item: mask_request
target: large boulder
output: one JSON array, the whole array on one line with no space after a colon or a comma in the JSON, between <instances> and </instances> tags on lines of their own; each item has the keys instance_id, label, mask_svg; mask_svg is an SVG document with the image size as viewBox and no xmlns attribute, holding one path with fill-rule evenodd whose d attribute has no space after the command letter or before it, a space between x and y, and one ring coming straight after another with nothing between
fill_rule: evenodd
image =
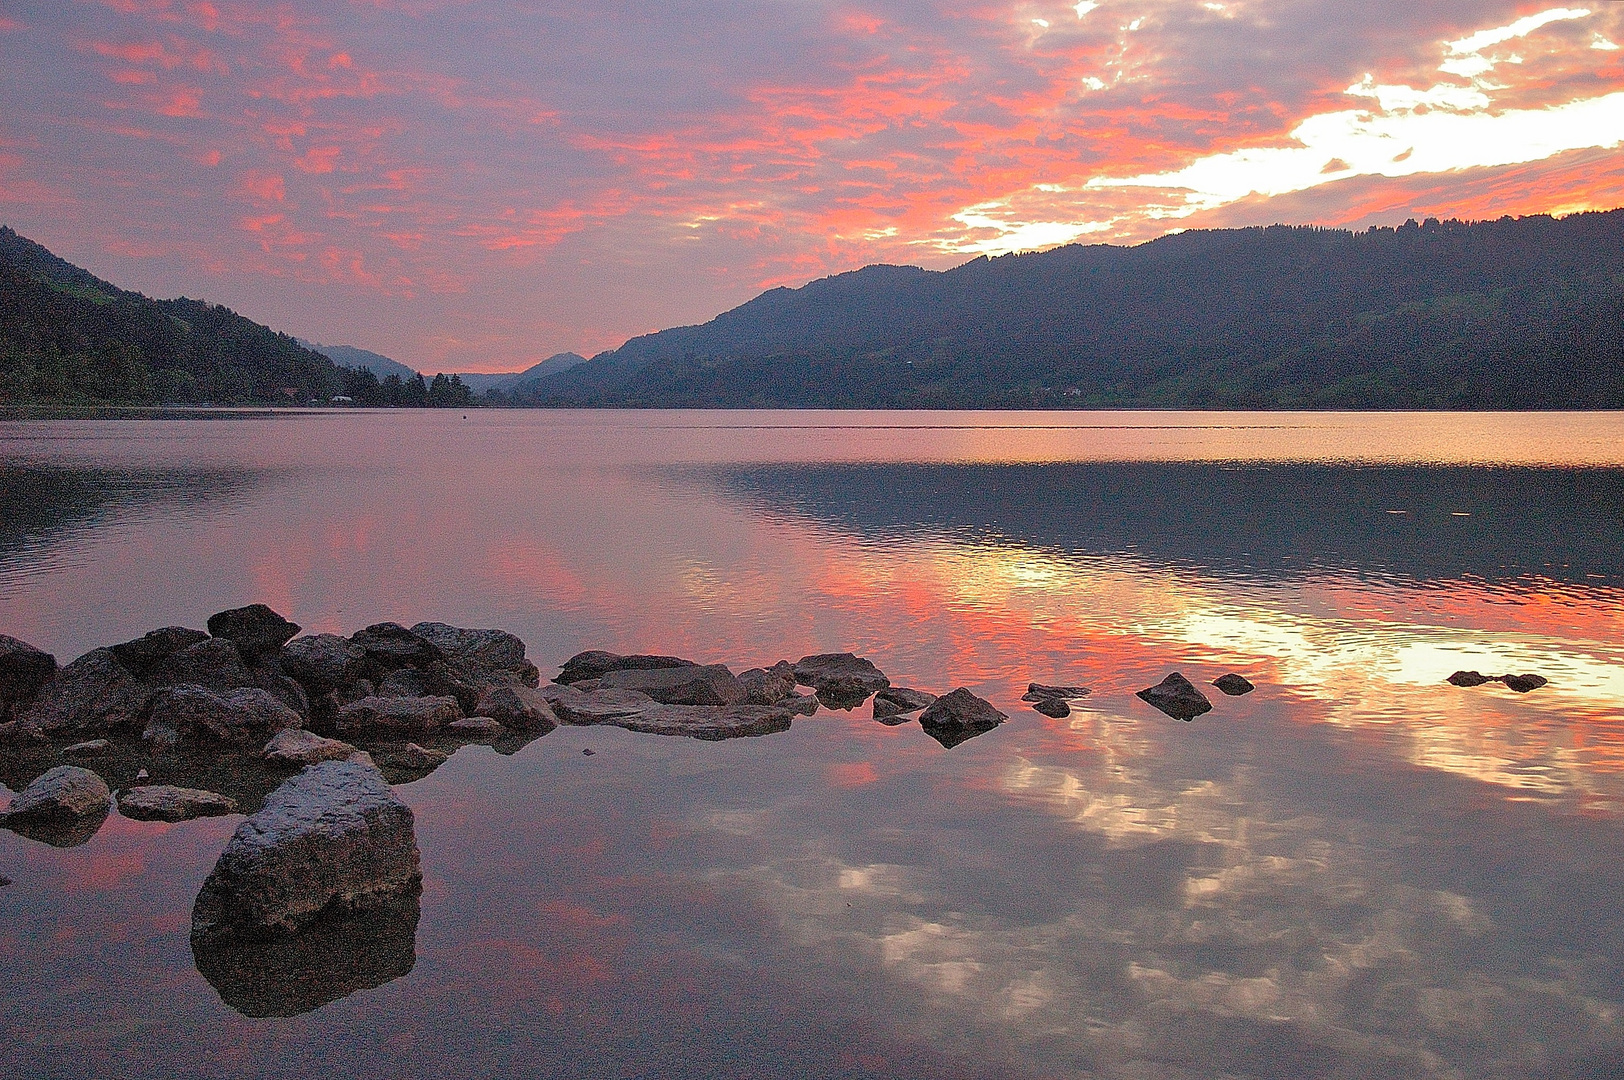
<instances>
[{"instance_id":1,"label":"large boulder","mask_svg":"<svg viewBox=\"0 0 1624 1080\"><path fill-rule=\"evenodd\" d=\"M9 809L0 818L0 825L26 836L57 846L74 846L85 842L97 831L109 813L111 802L110 789L98 774L77 766L63 765L51 769L36 779L12 799Z\"/></svg>"},{"instance_id":2,"label":"large boulder","mask_svg":"<svg viewBox=\"0 0 1624 1080\"><path fill-rule=\"evenodd\" d=\"M820 701L828 708L853 709L873 694L890 686L889 679L870 661L850 653L820 654L803 657L793 668L798 683L814 689Z\"/></svg>"},{"instance_id":3,"label":"large boulder","mask_svg":"<svg viewBox=\"0 0 1624 1080\"><path fill-rule=\"evenodd\" d=\"M57 673L57 664L54 656L15 638L0 633L0 724L11 720L20 706L32 701Z\"/></svg>"},{"instance_id":4,"label":"large boulder","mask_svg":"<svg viewBox=\"0 0 1624 1080\"><path fill-rule=\"evenodd\" d=\"M287 642L299 633L300 627L263 604L253 604L245 607L223 611L209 617L206 623L210 635L232 641L245 661L251 662L262 656L275 653Z\"/></svg>"},{"instance_id":5,"label":"large boulder","mask_svg":"<svg viewBox=\"0 0 1624 1080\"><path fill-rule=\"evenodd\" d=\"M447 696L413 697L393 697L371 696L339 708L333 727L337 734L376 738L386 738L401 735L432 734L451 722L462 718L463 714L455 698Z\"/></svg>"},{"instance_id":6,"label":"large boulder","mask_svg":"<svg viewBox=\"0 0 1624 1080\"><path fill-rule=\"evenodd\" d=\"M412 811L394 795L379 769L357 761L331 761L314 764L269 793L261 809L240 824L203 886L192 911L193 941L256 935L296 929L324 915L342 915L366 910L420 890L421 872Z\"/></svg>"},{"instance_id":7,"label":"large boulder","mask_svg":"<svg viewBox=\"0 0 1624 1080\"><path fill-rule=\"evenodd\" d=\"M1138 692L1137 696L1171 717L1188 722L1212 709L1211 701L1179 672L1172 672L1161 683Z\"/></svg>"},{"instance_id":8,"label":"large boulder","mask_svg":"<svg viewBox=\"0 0 1624 1080\"><path fill-rule=\"evenodd\" d=\"M536 689L521 685L497 685L486 690L480 697L473 710L474 715L492 718L504 726L518 731L545 732L557 727L558 719L547 699Z\"/></svg>"},{"instance_id":9,"label":"large boulder","mask_svg":"<svg viewBox=\"0 0 1624 1080\"><path fill-rule=\"evenodd\" d=\"M598 680L598 689L639 691L664 704L683 705L731 705L744 703L749 692L724 665L691 665L664 669L625 669L608 672Z\"/></svg>"},{"instance_id":10,"label":"large boulder","mask_svg":"<svg viewBox=\"0 0 1624 1080\"><path fill-rule=\"evenodd\" d=\"M112 646L109 649L119 661L138 676L145 676L175 653L208 639L209 635L203 631L182 627L166 627L146 633L143 637Z\"/></svg>"},{"instance_id":11,"label":"large boulder","mask_svg":"<svg viewBox=\"0 0 1624 1080\"><path fill-rule=\"evenodd\" d=\"M552 696L549 703L560 720L568 724L583 725L614 723L618 720L650 709L658 704L652 697L639 691L614 689L600 689L587 693L575 693L571 696Z\"/></svg>"},{"instance_id":12,"label":"large boulder","mask_svg":"<svg viewBox=\"0 0 1624 1080\"><path fill-rule=\"evenodd\" d=\"M927 734L949 749L993 729L1008 718L985 700L976 696L966 688L960 688L938 698L920 715L920 724Z\"/></svg>"},{"instance_id":13,"label":"large boulder","mask_svg":"<svg viewBox=\"0 0 1624 1080\"><path fill-rule=\"evenodd\" d=\"M697 666L694 661L668 656L635 654L626 656L598 650L590 650L575 655L566 662L561 672L553 681L557 683L567 685L591 679L597 679L613 671L632 670L657 670L693 666Z\"/></svg>"},{"instance_id":14,"label":"large boulder","mask_svg":"<svg viewBox=\"0 0 1624 1080\"><path fill-rule=\"evenodd\" d=\"M502 630L461 628L434 622L421 622L410 628L412 632L437 647L444 656L447 664L461 677L479 687L502 683L513 683L533 688L539 686L539 670L526 657L525 643L515 635Z\"/></svg>"},{"instance_id":15,"label":"large boulder","mask_svg":"<svg viewBox=\"0 0 1624 1080\"><path fill-rule=\"evenodd\" d=\"M116 730L137 727L143 719L152 691L117 660L109 649L96 649L82 656L61 670L32 703L19 712L18 718L23 727L44 732L69 731L100 735Z\"/></svg>"},{"instance_id":16,"label":"large boulder","mask_svg":"<svg viewBox=\"0 0 1624 1080\"><path fill-rule=\"evenodd\" d=\"M422 667L444 659L441 650L428 640L396 623L386 622L372 625L350 636L350 642L364 651L367 661L374 671L384 673L404 667Z\"/></svg>"},{"instance_id":17,"label":"large boulder","mask_svg":"<svg viewBox=\"0 0 1624 1080\"><path fill-rule=\"evenodd\" d=\"M770 668L747 669L736 677L745 692L744 704L773 706L795 694L797 683L793 666L787 661L780 661Z\"/></svg>"},{"instance_id":18,"label":"large boulder","mask_svg":"<svg viewBox=\"0 0 1624 1080\"><path fill-rule=\"evenodd\" d=\"M786 730L791 726L792 716L789 710L767 706L745 705L717 706L656 704L645 710L604 722L637 732L688 737L712 741L769 734Z\"/></svg>"},{"instance_id":19,"label":"large boulder","mask_svg":"<svg viewBox=\"0 0 1624 1080\"><path fill-rule=\"evenodd\" d=\"M150 671L149 680L159 685L199 685L218 691L225 691L255 684L255 675L249 669L236 645L227 638L209 638L178 650L165 658Z\"/></svg>"},{"instance_id":20,"label":"large boulder","mask_svg":"<svg viewBox=\"0 0 1624 1080\"><path fill-rule=\"evenodd\" d=\"M324 633L295 638L284 645L280 654L281 671L303 684L312 696L342 688L361 676L365 650L339 635Z\"/></svg>"},{"instance_id":21,"label":"large boulder","mask_svg":"<svg viewBox=\"0 0 1624 1080\"><path fill-rule=\"evenodd\" d=\"M117 799L118 810L124 817L136 820L153 820L176 822L202 817L236 813L237 807L235 800L211 791L167 785L146 785L121 790Z\"/></svg>"},{"instance_id":22,"label":"large boulder","mask_svg":"<svg viewBox=\"0 0 1624 1080\"><path fill-rule=\"evenodd\" d=\"M329 760L345 760L357 751L356 747L340 740L325 738L305 729L289 729L280 732L265 745L261 754L263 760L273 765L288 766L303 766Z\"/></svg>"},{"instance_id":23,"label":"large boulder","mask_svg":"<svg viewBox=\"0 0 1624 1080\"><path fill-rule=\"evenodd\" d=\"M933 704L937 699L935 695L909 688L889 687L875 694L872 707L874 719L891 726L906 722L907 714L919 711Z\"/></svg>"},{"instance_id":24,"label":"large boulder","mask_svg":"<svg viewBox=\"0 0 1624 1080\"><path fill-rule=\"evenodd\" d=\"M220 694L201 686L182 684L161 690L154 700L146 731L147 738L157 742L172 742L171 732L178 737L203 737L232 742L260 741L277 732L302 727L303 718L264 689L240 688Z\"/></svg>"}]
</instances>

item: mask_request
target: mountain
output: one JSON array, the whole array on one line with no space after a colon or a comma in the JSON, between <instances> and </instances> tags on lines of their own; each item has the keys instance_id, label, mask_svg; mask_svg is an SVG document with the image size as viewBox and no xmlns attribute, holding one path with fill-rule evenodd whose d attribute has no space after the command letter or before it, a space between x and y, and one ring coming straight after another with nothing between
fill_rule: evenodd
<instances>
[{"instance_id":1,"label":"mountain","mask_svg":"<svg viewBox=\"0 0 1624 1080\"><path fill-rule=\"evenodd\" d=\"M218 305L190 299L154 300L111 284L67 262L9 228L0 225L0 404L133 404L170 402L234 404L285 404L327 400L343 386L342 372L326 357L303 348L287 335L278 333Z\"/></svg>"},{"instance_id":2,"label":"mountain","mask_svg":"<svg viewBox=\"0 0 1624 1080\"><path fill-rule=\"evenodd\" d=\"M1360 232L1288 226L1184 232L1132 247L1073 245L1040 253L983 258L940 272L902 266L873 266L790 289L773 289L705 324L661 331L537 381L525 400L543 405L921 407L1624 408L1624 210L1556 218L1540 216L1475 223L1429 221Z\"/></svg>"},{"instance_id":3,"label":"mountain","mask_svg":"<svg viewBox=\"0 0 1624 1080\"><path fill-rule=\"evenodd\" d=\"M572 352L565 352L551 356L521 372L492 374L482 373L460 373L460 379L476 394L483 394L490 390L506 393L547 376L586 362L586 358Z\"/></svg>"},{"instance_id":4,"label":"mountain","mask_svg":"<svg viewBox=\"0 0 1624 1080\"><path fill-rule=\"evenodd\" d=\"M403 380L409 380L418 374L414 368L377 353L349 345L328 346L296 338L301 346L326 356L342 367L369 370L381 379L391 374L397 375Z\"/></svg>"}]
</instances>

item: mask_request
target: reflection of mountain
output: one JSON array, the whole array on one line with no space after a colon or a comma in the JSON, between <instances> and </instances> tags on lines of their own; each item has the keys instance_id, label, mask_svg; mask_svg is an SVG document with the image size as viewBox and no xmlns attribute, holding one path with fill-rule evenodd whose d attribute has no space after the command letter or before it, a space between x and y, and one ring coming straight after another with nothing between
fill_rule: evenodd
<instances>
[{"instance_id":1,"label":"reflection of mountain","mask_svg":"<svg viewBox=\"0 0 1624 1080\"><path fill-rule=\"evenodd\" d=\"M420 902L415 893L353 917L320 920L295 933L284 933L251 940L208 941L194 938L193 949L197 968L231 1008L248 1017L289 1017L304 1014L360 990L378 987L410 973L415 963L415 938Z\"/></svg>"},{"instance_id":2,"label":"reflection of mountain","mask_svg":"<svg viewBox=\"0 0 1624 1080\"><path fill-rule=\"evenodd\" d=\"M264 482L264 474L249 469L125 469L90 467L0 466L0 568L19 552L54 544L75 534L106 525L137 511L199 506L240 497Z\"/></svg>"},{"instance_id":3,"label":"reflection of mountain","mask_svg":"<svg viewBox=\"0 0 1624 1080\"><path fill-rule=\"evenodd\" d=\"M1329 568L1431 581L1473 576L1497 583L1531 575L1592 585L1624 585L1624 470L1454 467L1355 467L1297 464L1260 466L1166 463L1094 463L1037 465L773 465L723 470L709 477L726 491L772 510L787 510L880 538L946 531L975 540L1009 540L1072 553L1134 553L1147 558L1269 578Z\"/></svg>"}]
</instances>

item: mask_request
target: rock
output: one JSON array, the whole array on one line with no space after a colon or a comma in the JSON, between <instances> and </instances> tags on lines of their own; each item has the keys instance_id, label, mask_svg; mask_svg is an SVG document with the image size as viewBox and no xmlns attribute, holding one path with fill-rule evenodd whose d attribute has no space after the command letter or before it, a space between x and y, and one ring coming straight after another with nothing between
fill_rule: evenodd
<instances>
[{"instance_id":1,"label":"rock","mask_svg":"<svg viewBox=\"0 0 1624 1080\"><path fill-rule=\"evenodd\" d=\"M378 769L350 761L328 761L312 765L268 794L261 809L240 824L200 891L192 912L193 941L294 930L323 915L344 915L373 907L420 890L421 872L412 811L396 797Z\"/></svg>"},{"instance_id":2,"label":"rock","mask_svg":"<svg viewBox=\"0 0 1624 1080\"><path fill-rule=\"evenodd\" d=\"M812 655L802 658L793 668L798 683L815 689L820 700L829 708L853 709L870 695L891 686L889 680L872 662L850 653Z\"/></svg>"},{"instance_id":3,"label":"rock","mask_svg":"<svg viewBox=\"0 0 1624 1080\"><path fill-rule=\"evenodd\" d=\"M421 697L429 695L428 683L422 672L410 666L390 672L377 682L376 696L391 697Z\"/></svg>"},{"instance_id":4,"label":"rock","mask_svg":"<svg viewBox=\"0 0 1624 1080\"><path fill-rule=\"evenodd\" d=\"M589 748L583 748L582 753L585 756L594 756L596 752ZM9 880L4 883L9 885Z\"/></svg>"},{"instance_id":5,"label":"rock","mask_svg":"<svg viewBox=\"0 0 1624 1080\"><path fill-rule=\"evenodd\" d=\"M1447 681L1455 686L1467 688L1479 686L1494 680L1476 671L1458 671L1448 677Z\"/></svg>"},{"instance_id":6,"label":"rock","mask_svg":"<svg viewBox=\"0 0 1624 1080\"><path fill-rule=\"evenodd\" d=\"M64 747L61 751L64 757L77 758L93 758L107 756L111 750L111 743L106 739L96 739L77 743Z\"/></svg>"},{"instance_id":7,"label":"rock","mask_svg":"<svg viewBox=\"0 0 1624 1080\"><path fill-rule=\"evenodd\" d=\"M378 768L376 761L368 751L358 749L349 754L343 761L363 765L370 769L374 769Z\"/></svg>"},{"instance_id":8,"label":"rock","mask_svg":"<svg viewBox=\"0 0 1624 1080\"><path fill-rule=\"evenodd\" d=\"M283 647L279 656L283 672L303 684L313 696L344 687L360 677L366 651L339 635L324 633L292 639Z\"/></svg>"},{"instance_id":9,"label":"rock","mask_svg":"<svg viewBox=\"0 0 1624 1080\"><path fill-rule=\"evenodd\" d=\"M200 817L224 815L237 812L236 800L210 791L167 785L151 785L128 788L121 791L118 797L118 809L124 817L139 820L154 820L177 822Z\"/></svg>"},{"instance_id":10,"label":"rock","mask_svg":"<svg viewBox=\"0 0 1624 1080\"><path fill-rule=\"evenodd\" d=\"M950 749L971 738L984 734L1007 720L1007 716L963 687L936 699L920 716L920 723L924 731L946 748Z\"/></svg>"},{"instance_id":11,"label":"rock","mask_svg":"<svg viewBox=\"0 0 1624 1080\"><path fill-rule=\"evenodd\" d=\"M253 604L245 607L223 611L209 617L206 623L210 635L231 641L245 661L251 662L261 656L274 653L300 632L300 627L280 615L264 604Z\"/></svg>"},{"instance_id":12,"label":"rock","mask_svg":"<svg viewBox=\"0 0 1624 1080\"><path fill-rule=\"evenodd\" d=\"M427 749L415 743L407 743L404 749L383 754L382 765L392 768L410 771L425 771L434 769L449 759L450 755L442 751Z\"/></svg>"},{"instance_id":13,"label":"rock","mask_svg":"<svg viewBox=\"0 0 1624 1080\"><path fill-rule=\"evenodd\" d=\"M558 718L545 697L538 690L522 685L498 685L486 690L479 698L473 710L476 715L491 717L506 727L521 731L549 731L557 726Z\"/></svg>"},{"instance_id":14,"label":"rock","mask_svg":"<svg viewBox=\"0 0 1624 1080\"><path fill-rule=\"evenodd\" d=\"M108 815L111 803L110 791L100 775L77 766L63 765L48 770L13 798L8 811L0 817L0 825L27 837L60 847L76 846L90 840Z\"/></svg>"},{"instance_id":15,"label":"rock","mask_svg":"<svg viewBox=\"0 0 1624 1080\"><path fill-rule=\"evenodd\" d=\"M251 1018L291 1017L302 1015L361 990L379 987L411 972L415 964L415 933L419 918L419 897L411 892L349 917L318 919L296 931L241 937L193 937L192 946L196 968L232 1010Z\"/></svg>"},{"instance_id":16,"label":"rock","mask_svg":"<svg viewBox=\"0 0 1624 1080\"><path fill-rule=\"evenodd\" d=\"M1255 687L1251 682L1241 675L1234 673L1228 673L1213 681L1212 685L1228 696L1242 696L1253 691Z\"/></svg>"},{"instance_id":17,"label":"rock","mask_svg":"<svg viewBox=\"0 0 1624 1080\"><path fill-rule=\"evenodd\" d=\"M1529 692L1548 684L1548 679L1538 675L1522 675L1508 674L1501 677L1501 681L1510 689L1520 694Z\"/></svg>"},{"instance_id":18,"label":"rock","mask_svg":"<svg viewBox=\"0 0 1624 1080\"><path fill-rule=\"evenodd\" d=\"M772 667L750 669L738 675L737 680L746 692L742 703L758 705L774 705L795 693L797 682L792 665L787 661L780 661Z\"/></svg>"},{"instance_id":19,"label":"rock","mask_svg":"<svg viewBox=\"0 0 1624 1080\"><path fill-rule=\"evenodd\" d=\"M411 628L412 632L436 646L454 671L480 689L499 683L511 683L532 688L539 686L539 670L526 657L525 643L516 636L501 630L460 628L441 623L421 622Z\"/></svg>"},{"instance_id":20,"label":"rock","mask_svg":"<svg viewBox=\"0 0 1624 1080\"><path fill-rule=\"evenodd\" d=\"M356 751L354 745L335 739L325 738L303 729L290 729L280 732L267 743L262 752L263 759L271 764L303 766L329 760L343 760Z\"/></svg>"},{"instance_id":21,"label":"rock","mask_svg":"<svg viewBox=\"0 0 1624 1080\"><path fill-rule=\"evenodd\" d=\"M927 707L937 700L935 695L907 688L889 687L875 694L873 701L873 718L892 726L906 722L907 715Z\"/></svg>"},{"instance_id":22,"label":"rock","mask_svg":"<svg viewBox=\"0 0 1624 1080\"><path fill-rule=\"evenodd\" d=\"M181 627L167 627L152 631L137 639L112 646L108 650L128 669L139 676L144 676L175 653L208 639L209 635L202 631Z\"/></svg>"},{"instance_id":23,"label":"rock","mask_svg":"<svg viewBox=\"0 0 1624 1080\"><path fill-rule=\"evenodd\" d=\"M240 688L221 695L201 686L183 684L164 689L155 697L146 736L157 741L166 741L162 733L166 728L182 736L202 736L230 742L259 741L279 731L303 727L303 718L264 689Z\"/></svg>"},{"instance_id":24,"label":"rock","mask_svg":"<svg viewBox=\"0 0 1624 1080\"><path fill-rule=\"evenodd\" d=\"M815 694L792 694L775 703L773 707L789 711L792 715L807 716L815 715L819 708L819 700Z\"/></svg>"},{"instance_id":25,"label":"rock","mask_svg":"<svg viewBox=\"0 0 1624 1080\"><path fill-rule=\"evenodd\" d=\"M10 721L21 706L33 700L56 675L57 665L54 656L10 636L0 634L0 722Z\"/></svg>"},{"instance_id":26,"label":"rock","mask_svg":"<svg viewBox=\"0 0 1624 1080\"><path fill-rule=\"evenodd\" d=\"M558 715L558 705L562 702L577 702L583 699L587 692L580 689L575 685L567 685L555 683L549 683L538 686L537 692Z\"/></svg>"},{"instance_id":27,"label":"rock","mask_svg":"<svg viewBox=\"0 0 1624 1080\"><path fill-rule=\"evenodd\" d=\"M766 706L744 705L718 706L692 705L673 705L657 703L645 710L602 722L637 732L688 737L711 741L742 737L758 736L786 730L791 726L792 717L788 710Z\"/></svg>"},{"instance_id":28,"label":"rock","mask_svg":"<svg viewBox=\"0 0 1624 1080\"><path fill-rule=\"evenodd\" d=\"M209 638L171 654L149 673L149 679L161 686L196 685L220 692L255 685L255 674L249 670L235 644L225 638Z\"/></svg>"},{"instance_id":29,"label":"rock","mask_svg":"<svg viewBox=\"0 0 1624 1080\"><path fill-rule=\"evenodd\" d=\"M587 725L616 722L621 719L647 710L659 704L646 694L630 690L600 689L572 698L558 697L551 702L554 712L562 722L578 725Z\"/></svg>"},{"instance_id":30,"label":"rock","mask_svg":"<svg viewBox=\"0 0 1624 1080\"><path fill-rule=\"evenodd\" d=\"M404 667L422 667L445 658L433 643L396 623L386 622L372 625L352 635L349 641L364 651L367 661L382 673Z\"/></svg>"},{"instance_id":31,"label":"rock","mask_svg":"<svg viewBox=\"0 0 1624 1080\"><path fill-rule=\"evenodd\" d=\"M1138 692L1137 696L1173 718L1188 721L1213 709L1210 700L1179 672L1173 672L1157 685Z\"/></svg>"},{"instance_id":32,"label":"rock","mask_svg":"<svg viewBox=\"0 0 1624 1080\"><path fill-rule=\"evenodd\" d=\"M1034 682L1029 684L1027 692L1022 697L1023 701L1033 703L1056 699L1064 701L1075 700L1088 696L1091 692L1089 688L1080 686L1068 686L1048 685Z\"/></svg>"},{"instance_id":33,"label":"rock","mask_svg":"<svg viewBox=\"0 0 1624 1080\"><path fill-rule=\"evenodd\" d=\"M69 664L19 716L22 726L37 731L76 731L99 735L118 729L135 728L141 721L152 693L106 649L95 649Z\"/></svg>"},{"instance_id":34,"label":"rock","mask_svg":"<svg viewBox=\"0 0 1624 1080\"><path fill-rule=\"evenodd\" d=\"M426 734L435 732L447 724L462 718L462 712L455 698L438 696L410 698L371 696L340 708L333 724L337 734L355 734L374 737L386 737L396 734Z\"/></svg>"},{"instance_id":35,"label":"rock","mask_svg":"<svg viewBox=\"0 0 1624 1080\"><path fill-rule=\"evenodd\" d=\"M633 690L645 693L660 703L678 705L731 705L744 703L749 692L724 665L689 665L670 669L625 669L608 672L599 679L599 689Z\"/></svg>"},{"instance_id":36,"label":"rock","mask_svg":"<svg viewBox=\"0 0 1624 1080\"><path fill-rule=\"evenodd\" d=\"M1066 699L1058 697L1042 697L1032 703L1032 708L1039 713L1053 718L1060 719L1068 717L1071 712L1071 707Z\"/></svg>"},{"instance_id":37,"label":"rock","mask_svg":"<svg viewBox=\"0 0 1624 1080\"><path fill-rule=\"evenodd\" d=\"M656 670L692 666L698 666L692 661L675 657L652 655L636 655L624 656L603 651L593 650L577 654L565 663L561 672L553 681L560 684L568 685L587 679L598 678L612 671L631 670Z\"/></svg>"},{"instance_id":38,"label":"rock","mask_svg":"<svg viewBox=\"0 0 1624 1080\"><path fill-rule=\"evenodd\" d=\"M507 730L501 723L490 717L474 716L453 721L446 725L445 732L464 737L483 737L492 738L501 736Z\"/></svg>"},{"instance_id":39,"label":"rock","mask_svg":"<svg viewBox=\"0 0 1624 1080\"><path fill-rule=\"evenodd\" d=\"M142 768L137 771L135 779L138 783L149 779L149 773L147 769Z\"/></svg>"}]
</instances>

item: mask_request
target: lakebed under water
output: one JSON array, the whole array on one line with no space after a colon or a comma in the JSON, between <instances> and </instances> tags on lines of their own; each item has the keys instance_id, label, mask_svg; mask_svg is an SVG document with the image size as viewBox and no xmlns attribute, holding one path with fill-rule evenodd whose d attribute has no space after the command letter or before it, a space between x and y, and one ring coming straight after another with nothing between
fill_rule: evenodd
<instances>
[{"instance_id":1,"label":"lakebed under water","mask_svg":"<svg viewBox=\"0 0 1624 1080\"><path fill-rule=\"evenodd\" d=\"M521 412L489 411L0 422L0 630L70 659L86 649L264 601L313 633L428 620L514 631L547 677L580 649L667 653L743 668L830 650L868 655L898 684L938 693L966 685L1012 719L947 751L914 724L884 727L860 708L796 719L788 732L717 743L566 725L506 755L474 745L397 793L415 810L425 880L420 900L308 945L344 976L324 981L308 956L254 966L192 956L191 903L239 817L166 824L111 817L87 844L60 850L0 831L0 1065L16 1076L681 1076L1618 1076L1624 1033L1624 414ZM1259 687L1184 725L1132 696L1175 669L1199 684L1237 670ZM1018 699L1030 680L1092 687L1066 719L1043 717ZM1467 669L1544 674L1551 684L1527 695L1443 682Z\"/></svg>"}]
</instances>

